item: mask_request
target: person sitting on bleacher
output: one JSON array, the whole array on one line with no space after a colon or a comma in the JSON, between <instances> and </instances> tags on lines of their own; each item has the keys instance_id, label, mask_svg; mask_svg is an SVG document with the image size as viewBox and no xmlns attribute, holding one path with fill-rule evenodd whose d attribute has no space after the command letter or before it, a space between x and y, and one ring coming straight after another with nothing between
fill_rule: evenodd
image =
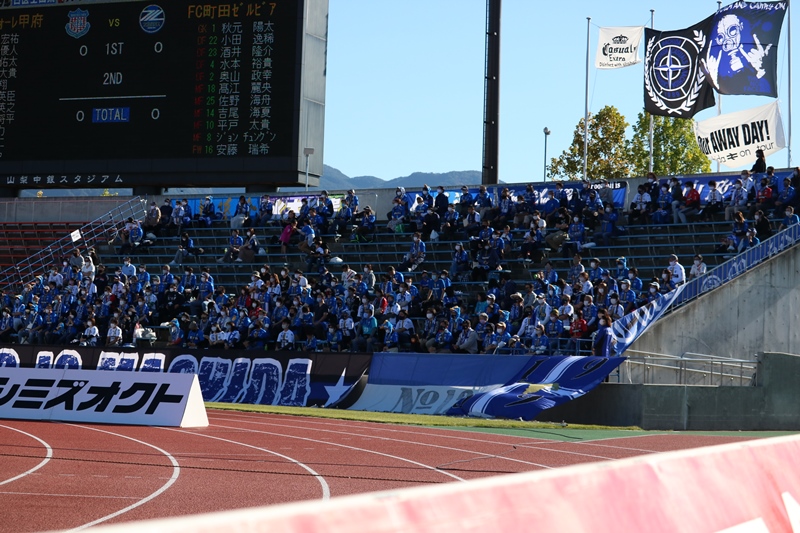
<instances>
[{"instance_id":1,"label":"person sitting on bleacher","mask_svg":"<svg viewBox=\"0 0 800 533\"><path fill-rule=\"evenodd\" d=\"M747 206L747 192L744 188L742 180L736 180L733 191L731 193L729 204L725 209L725 220L729 221L733 219L735 214L743 212Z\"/></svg>"},{"instance_id":2,"label":"person sitting on bleacher","mask_svg":"<svg viewBox=\"0 0 800 533\"><path fill-rule=\"evenodd\" d=\"M238 259L239 252L241 247L244 243L244 242L237 229L232 229L229 244L225 251L224 256L216 260L218 264L224 262L229 263L234 261L234 259Z\"/></svg>"},{"instance_id":3,"label":"person sitting on bleacher","mask_svg":"<svg viewBox=\"0 0 800 533\"><path fill-rule=\"evenodd\" d=\"M445 353L451 351L453 343L453 333L449 330L450 323L445 319L439 320L439 325L434 334L425 344L425 349L426 347L429 353Z\"/></svg>"},{"instance_id":4,"label":"person sitting on bleacher","mask_svg":"<svg viewBox=\"0 0 800 533\"><path fill-rule=\"evenodd\" d=\"M757 246L761 241L756 237L757 232L755 228L749 228L746 233L745 237L740 240L737 251L741 253L750 248Z\"/></svg>"},{"instance_id":5,"label":"person sitting on bleacher","mask_svg":"<svg viewBox=\"0 0 800 533\"><path fill-rule=\"evenodd\" d=\"M484 226L480 215L474 205L468 206L466 214L462 217L463 233L464 238L469 239L476 238Z\"/></svg>"},{"instance_id":6,"label":"person sitting on bleacher","mask_svg":"<svg viewBox=\"0 0 800 533\"><path fill-rule=\"evenodd\" d=\"M638 221L647 223L646 222L650 214L650 208L652 200L644 185L640 185L637 190L637 194L633 198L628 215L628 223L631 225Z\"/></svg>"},{"instance_id":7,"label":"person sitting on bleacher","mask_svg":"<svg viewBox=\"0 0 800 533\"><path fill-rule=\"evenodd\" d=\"M688 217L692 217L700 213L701 208L700 203L700 196L693 182L688 181L684 184L688 189L683 201L674 214L682 224L686 224L688 220Z\"/></svg>"},{"instance_id":8,"label":"person sitting on bleacher","mask_svg":"<svg viewBox=\"0 0 800 533\"><path fill-rule=\"evenodd\" d=\"M568 238L562 242L562 258L568 258L570 253L575 254L581 251L586 238L586 228L582 222L580 216L576 212L573 217L568 229Z\"/></svg>"},{"instance_id":9,"label":"person sitting on bleacher","mask_svg":"<svg viewBox=\"0 0 800 533\"><path fill-rule=\"evenodd\" d=\"M461 192L457 206L458 213L462 218L466 216L469 207L475 205L475 198L469 191L468 186L461 186Z\"/></svg>"},{"instance_id":10,"label":"person sitting on bleacher","mask_svg":"<svg viewBox=\"0 0 800 533\"><path fill-rule=\"evenodd\" d=\"M354 214L347 196L342 202L334 217L333 223L335 236L339 238L344 235L349 226L353 221Z\"/></svg>"},{"instance_id":11,"label":"person sitting on bleacher","mask_svg":"<svg viewBox=\"0 0 800 533\"><path fill-rule=\"evenodd\" d=\"M547 225L553 226L555 222L555 218L560 208L565 206L561 206L558 199L556 199L554 191L551 190L547 192L547 198L542 209L543 216Z\"/></svg>"},{"instance_id":12,"label":"person sitting on bleacher","mask_svg":"<svg viewBox=\"0 0 800 533\"><path fill-rule=\"evenodd\" d=\"M537 355L548 355L551 353L550 346L550 339L545 334L545 327L539 324L536 328L531 344L531 352Z\"/></svg>"},{"instance_id":13,"label":"person sitting on bleacher","mask_svg":"<svg viewBox=\"0 0 800 533\"><path fill-rule=\"evenodd\" d=\"M783 183L784 189L779 194L774 203L776 212L788 206L796 207L796 197L794 187L791 186L791 180L788 178L784 178Z\"/></svg>"},{"instance_id":14,"label":"person sitting on bleacher","mask_svg":"<svg viewBox=\"0 0 800 533\"><path fill-rule=\"evenodd\" d=\"M751 207L750 214L753 215L758 211L767 212L774 207L775 198L774 191L770 185L767 177L762 177L759 183L755 188L756 192L755 204Z\"/></svg>"},{"instance_id":15,"label":"person sitting on bleacher","mask_svg":"<svg viewBox=\"0 0 800 533\"><path fill-rule=\"evenodd\" d=\"M536 208L536 203L526 201L525 195L517 195L517 201L514 205L514 217L513 221L515 229L524 229L529 227L531 219L531 214Z\"/></svg>"},{"instance_id":16,"label":"person sitting on bleacher","mask_svg":"<svg viewBox=\"0 0 800 533\"><path fill-rule=\"evenodd\" d=\"M612 237L615 235L618 216L612 205L606 205L605 210L601 218L601 223L599 231L594 235L593 240L597 245L610 246Z\"/></svg>"},{"instance_id":17,"label":"person sitting on bleacher","mask_svg":"<svg viewBox=\"0 0 800 533\"><path fill-rule=\"evenodd\" d=\"M502 233L498 230L494 230L489 237L488 241L495 252L496 252L501 262L505 259L505 250L508 245L507 241L502 238Z\"/></svg>"},{"instance_id":18,"label":"person sitting on bleacher","mask_svg":"<svg viewBox=\"0 0 800 533\"><path fill-rule=\"evenodd\" d=\"M712 180L708 183L709 191L706 200L706 205L698 214L703 216L704 220L708 222L713 221L713 217L724 209L722 194L717 189L717 185L716 181Z\"/></svg>"},{"instance_id":19,"label":"person sitting on bleacher","mask_svg":"<svg viewBox=\"0 0 800 533\"><path fill-rule=\"evenodd\" d=\"M363 215L360 223L353 237L353 242L369 242L369 236L373 234L375 230L375 225L376 219L374 214L369 206L365 206Z\"/></svg>"},{"instance_id":20,"label":"person sitting on bleacher","mask_svg":"<svg viewBox=\"0 0 800 533\"><path fill-rule=\"evenodd\" d=\"M404 271L411 271L416 270L417 267L424 262L426 255L426 244L422 241L420 232L416 232L413 236L411 245L408 254L405 255L404 261L399 268Z\"/></svg>"},{"instance_id":21,"label":"person sitting on bleacher","mask_svg":"<svg viewBox=\"0 0 800 533\"><path fill-rule=\"evenodd\" d=\"M216 212L216 208L211 197L207 195L200 206L201 211L196 215L196 219L205 227L211 227L212 223L219 218Z\"/></svg>"},{"instance_id":22,"label":"person sitting on bleacher","mask_svg":"<svg viewBox=\"0 0 800 533\"><path fill-rule=\"evenodd\" d=\"M591 230L594 231L600 216L604 211L604 205L594 189L590 190L588 198L582 211L583 215L583 222L586 227Z\"/></svg>"},{"instance_id":23,"label":"person sitting on bleacher","mask_svg":"<svg viewBox=\"0 0 800 533\"><path fill-rule=\"evenodd\" d=\"M86 323L86 328L81 336L80 341L80 346L96 346L99 339L99 331L93 320L88 320Z\"/></svg>"},{"instance_id":24,"label":"person sitting on bleacher","mask_svg":"<svg viewBox=\"0 0 800 533\"><path fill-rule=\"evenodd\" d=\"M472 281L487 281L489 272L492 271L497 270L500 262L500 260L495 250L490 245L488 242L484 242L483 247L479 250L476 261L476 265L472 271Z\"/></svg>"},{"instance_id":25,"label":"person sitting on bleacher","mask_svg":"<svg viewBox=\"0 0 800 533\"><path fill-rule=\"evenodd\" d=\"M666 184L661 187L661 191L655 202L655 209L651 215L653 223L658 225L667 224L669 220L669 216L672 208L672 196L669 192L668 186Z\"/></svg>"},{"instance_id":26,"label":"person sitting on bleacher","mask_svg":"<svg viewBox=\"0 0 800 533\"><path fill-rule=\"evenodd\" d=\"M800 218L796 215L792 206L787 206L784 212L785 216L782 220L780 225L778 231L782 231L796 224L800 223Z\"/></svg>"}]
</instances>

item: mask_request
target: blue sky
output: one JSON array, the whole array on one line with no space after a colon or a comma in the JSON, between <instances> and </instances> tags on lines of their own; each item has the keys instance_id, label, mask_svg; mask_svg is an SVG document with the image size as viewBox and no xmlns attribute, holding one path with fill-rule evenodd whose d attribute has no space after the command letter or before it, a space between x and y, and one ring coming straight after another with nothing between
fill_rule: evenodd
<instances>
[{"instance_id":1,"label":"blue sky","mask_svg":"<svg viewBox=\"0 0 800 533\"><path fill-rule=\"evenodd\" d=\"M417 171L481 170L482 155L483 86L486 0L330 0L327 84L325 162L350 176L371 175L390 180ZM642 64L623 69L599 71L593 68L598 27L649 25L651 8L655 10L655 29L667 30L684 28L700 21L718 8L715 0L625 0L589 1L503 0L501 56L500 179L507 182L539 181L543 178L544 126L552 130L548 142L548 159L561 153L571 142L573 130L583 115L587 17L591 17L589 96L591 113L607 105L615 105L631 124L643 107ZM779 96L785 129L788 125L787 18L778 50ZM747 109L771 102L767 97L723 96L722 113ZM773 155L767 162L779 168L787 166L787 149ZM694 119L701 120L717 115L716 108L701 111ZM800 155L796 150L800 124L795 124L795 166ZM797 52L792 63L797 74Z\"/></svg>"}]
</instances>

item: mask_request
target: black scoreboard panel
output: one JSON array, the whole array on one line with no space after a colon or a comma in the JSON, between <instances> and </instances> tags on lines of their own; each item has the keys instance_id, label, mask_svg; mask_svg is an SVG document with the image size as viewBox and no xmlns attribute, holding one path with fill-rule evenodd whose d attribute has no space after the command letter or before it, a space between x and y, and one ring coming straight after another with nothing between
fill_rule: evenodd
<instances>
[{"instance_id":1,"label":"black scoreboard panel","mask_svg":"<svg viewBox=\"0 0 800 533\"><path fill-rule=\"evenodd\" d=\"M140 185L235 185L268 181L296 183L303 0L232 1L136 0L111 2L81 2L0 9L0 187L128 187Z\"/></svg>"}]
</instances>

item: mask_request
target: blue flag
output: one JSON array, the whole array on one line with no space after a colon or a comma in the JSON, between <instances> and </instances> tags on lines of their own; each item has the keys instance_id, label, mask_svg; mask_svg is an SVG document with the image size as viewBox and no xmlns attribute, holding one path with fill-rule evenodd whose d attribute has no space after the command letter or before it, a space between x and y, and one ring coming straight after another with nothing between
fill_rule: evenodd
<instances>
[{"instance_id":1,"label":"blue flag","mask_svg":"<svg viewBox=\"0 0 800 533\"><path fill-rule=\"evenodd\" d=\"M708 74L710 82L719 93L735 95L740 94L750 94L777 97L777 66L778 44L783 21L788 5L786 1L774 2L736 2L720 9L713 17L709 45L704 55L703 68Z\"/></svg>"}]
</instances>

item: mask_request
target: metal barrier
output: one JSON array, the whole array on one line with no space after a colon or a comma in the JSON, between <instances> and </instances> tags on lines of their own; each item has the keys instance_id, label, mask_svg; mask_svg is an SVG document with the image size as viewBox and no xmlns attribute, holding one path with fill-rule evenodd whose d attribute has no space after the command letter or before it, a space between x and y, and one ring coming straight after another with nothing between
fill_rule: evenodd
<instances>
[{"instance_id":1,"label":"metal barrier","mask_svg":"<svg viewBox=\"0 0 800 533\"><path fill-rule=\"evenodd\" d=\"M673 303L671 309L676 308L695 299L701 295L738 277L767 259L780 253L796 244L800 239L800 225L793 225L760 243L756 246L748 249L725 262L703 275L688 282L679 296Z\"/></svg>"},{"instance_id":2,"label":"metal barrier","mask_svg":"<svg viewBox=\"0 0 800 533\"><path fill-rule=\"evenodd\" d=\"M59 264L62 259L75 248L79 246L86 248L108 243L124 225L126 220L131 216L136 220L142 220L146 213L146 204L145 200L137 196L118 206L101 216L69 234L64 236L35 254L11 267L0 272L0 287L6 287L11 286L17 292L21 291L23 285L39 275L43 275L55 264Z\"/></svg>"},{"instance_id":3,"label":"metal barrier","mask_svg":"<svg viewBox=\"0 0 800 533\"><path fill-rule=\"evenodd\" d=\"M699 385L722 386L751 386L756 371L757 363L746 360L719 358L688 358L664 356L653 357L649 356L640 357L636 356L628 356L619 373L619 382L651 384Z\"/></svg>"}]
</instances>

